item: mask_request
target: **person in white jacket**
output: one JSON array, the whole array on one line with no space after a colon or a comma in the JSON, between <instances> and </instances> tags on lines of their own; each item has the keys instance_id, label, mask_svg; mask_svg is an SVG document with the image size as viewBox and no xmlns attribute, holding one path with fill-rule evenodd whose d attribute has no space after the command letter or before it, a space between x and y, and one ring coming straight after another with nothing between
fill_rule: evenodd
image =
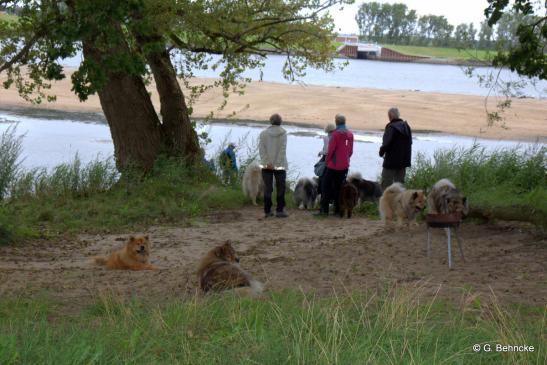
<instances>
[{"instance_id":1,"label":"person in white jacket","mask_svg":"<svg viewBox=\"0 0 547 365\"><path fill-rule=\"evenodd\" d=\"M284 212L285 202L286 172L288 165L286 156L287 134L285 130L281 127L282 119L279 114L273 114L270 118L271 126L261 132L259 139L259 149L264 185L264 212L266 218L274 216L271 210L272 206L273 180L275 176L276 194L276 217L283 218L289 216Z\"/></svg>"}]
</instances>

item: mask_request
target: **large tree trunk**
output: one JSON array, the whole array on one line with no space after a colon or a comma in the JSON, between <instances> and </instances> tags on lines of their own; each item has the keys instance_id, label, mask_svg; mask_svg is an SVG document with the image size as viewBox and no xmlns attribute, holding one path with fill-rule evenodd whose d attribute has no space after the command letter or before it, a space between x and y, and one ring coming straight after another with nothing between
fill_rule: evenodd
<instances>
[{"instance_id":1,"label":"large tree trunk","mask_svg":"<svg viewBox=\"0 0 547 365\"><path fill-rule=\"evenodd\" d=\"M141 77L119 73L107 72L107 81L98 91L100 102L104 113L109 125L114 145L115 158L118 169L122 170L129 167L134 167L146 170L150 169L161 151L162 141L160 122ZM83 46L84 57L101 65L101 51L93 47L93 42L84 40ZM112 52L125 52L127 45L120 45L108 51Z\"/></svg>"},{"instance_id":2,"label":"large tree trunk","mask_svg":"<svg viewBox=\"0 0 547 365\"><path fill-rule=\"evenodd\" d=\"M156 87L160 97L162 122L161 128L162 146L168 156L178 156L186 158L188 162L193 162L200 154L198 139L189 117L188 109L185 102L185 98L177 78L176 73L167 50L151 53L146 57L151 68L156 83Z\"/></svg>"}]
</instances>

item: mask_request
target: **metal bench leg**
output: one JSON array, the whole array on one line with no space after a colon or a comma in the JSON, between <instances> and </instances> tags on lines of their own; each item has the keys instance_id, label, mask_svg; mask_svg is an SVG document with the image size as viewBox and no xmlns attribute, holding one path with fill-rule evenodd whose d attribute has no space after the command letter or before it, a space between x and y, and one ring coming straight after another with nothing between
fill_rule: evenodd
<instances>
[{"instance_id":1,"label":"metal bench leg","mask_svg":"<svg viewBox=\"0 0 547 365\"><path fill-rule=\"evenodd\" d=\"M458 234L458 229L456 228L454 228L454 234L455 234L458 245L461 258L464 263L466 262L465 259L464 255L463 250L462 244L460 238Z\"/></svg>"},{"instance_id":2,"label":"metal bench leg","mask_svg":"<svg viewBox=\"0 0 547 365\"><path fill-rule=\"evenodd\" d=\"M427 229L427 256L430 257L431 255L431 232L429 226Z\"/></svg>"},{"instance_id":3,"label":"metal bench leg","mask_svg":"<svg viewBox=\"0 0 547 365\"><path fill-rule=\"evenodd\" d=\"M450 270L452 268L452 264L451 247L451 233L450 228L445 228L446 232L447 232L448 254L448 264Z\"/></svg>"}]
</instances>

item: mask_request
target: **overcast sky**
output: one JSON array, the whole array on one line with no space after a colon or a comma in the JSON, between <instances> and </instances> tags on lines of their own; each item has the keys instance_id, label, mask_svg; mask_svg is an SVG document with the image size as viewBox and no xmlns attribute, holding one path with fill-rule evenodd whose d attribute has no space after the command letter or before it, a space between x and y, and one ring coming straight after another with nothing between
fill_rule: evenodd
<instances>
[{"instance_id":1,"label":"overcast sky","mask_svg":"<svg viewBox=\"0 0 547 365\"><path fill-rule=\"evenodd\" d=\"M434 15L444 15L450 23L456 26L456 24L473 22L477 27L484 18L484 10L488 5L487 0L385 0L374 0L381 3L405 3L409 9L417 10L418 16L431 14ZM360 0L356 0L355 4L347 6L342 10L337 7L331 10L338 32L345 33L358 33L358 27L355 18L358 8L364 1Z\"/></svg>"}]
</instances>

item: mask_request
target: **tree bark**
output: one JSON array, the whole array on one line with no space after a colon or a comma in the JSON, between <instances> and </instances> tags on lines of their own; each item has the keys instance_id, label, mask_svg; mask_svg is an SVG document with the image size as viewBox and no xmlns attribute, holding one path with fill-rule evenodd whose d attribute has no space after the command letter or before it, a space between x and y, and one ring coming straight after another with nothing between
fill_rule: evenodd
<instances>
[{"instance_id":1,"label":"tree bark","mask_svg":"<svg viewBox=\"0 0 547 365\"><path fill-rule=\"evenodd\" d=\"M176 73L167 50L158 52L154 52L147 55L147 61L151 68L156 84L161 106L160 111L162 118L161 130L162 146L168 156L174 156L183 157L189 162L194 162L200 154L199 144L197 135L191 123L183 92L178 81Z\"/></svg>"},{"instance_id":2,"label":"tree bark","mask_svg":"<svg viewBox=\"0 0 547 365\"><path fill-rule=\"evenodd\" d=\"M121 171L129 167L134 167L149 170L160 153L162 142L161 125L143 81L141 77L119 73L107 72L107 81L98 91L100 102L104 113L109 125L114 146L114 151L117 168ZM101 51L94 47L92 41L83 40L83 56L101 66ZM127 45L118 45L108 50L110 52L125 52Z\"/></svg>"}]
</instances>

